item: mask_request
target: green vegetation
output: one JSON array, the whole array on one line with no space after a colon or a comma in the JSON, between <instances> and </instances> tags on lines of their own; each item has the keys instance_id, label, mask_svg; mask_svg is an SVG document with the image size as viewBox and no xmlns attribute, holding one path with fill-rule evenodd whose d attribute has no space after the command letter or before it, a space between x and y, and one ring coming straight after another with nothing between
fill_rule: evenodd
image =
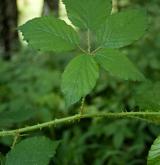
<instances>
[{"instance_id":1,"label":"green vegetation","mask_svg":"<svg viewBox=\"0 0 160 165\"><path fill-rule=\"evenodd\" d=\"M159 151L160 115L159 111L160 107L160 59L159 55L160 45L158 44L159 38L160 19L159 15L160 7L158 0L150 1L133 1L135 2L121 0L119 3L121 11L110 16L111 6L110 1L104 0L88 1L86 2L63 0L67 7L68 15L73 24L79 28L73 28L62 21L50 16L33 19L19 28L23 33L24 39L28 41L30 47L17 52L11 62L0 61L0 137L0 164L15 165L28 164L49 165L83 165L87 164L100 165L143 165L148 163L148 165L158 165L159 161ZM127 7L136 8L140 6L146 8L148 13L149 27L147 33L146 12L142 9L122 9ZM86 4L83 13L77 5L82 6ZM131 45L130 44L139 39L145 32L145 37ZM141 82L130 82L133 81L143 81ZM102 21L103 26L99 26ZM35 49L41 50L39 53ZM81 104L78 102L82 98ZM112 29L113 31L107 30L104 29ZM123 27L117 28L118 25Z\"/></svg>"}]
</instances>

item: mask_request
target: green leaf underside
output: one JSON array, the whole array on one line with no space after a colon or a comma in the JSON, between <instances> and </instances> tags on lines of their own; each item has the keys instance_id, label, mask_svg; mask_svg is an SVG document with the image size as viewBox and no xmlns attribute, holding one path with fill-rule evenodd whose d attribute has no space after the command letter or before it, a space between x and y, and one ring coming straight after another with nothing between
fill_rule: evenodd
<instances>
[{"instance_id":1,"label":"green leaf underside","mask_svg":"<svg viewBox=\"0 0 160 165\"><path fill-rule=\"evenodd\" d=\"M121 54L118 50L107 49L103 49L99 51L98 51L95 56L96 61L107 71L112 75L119 78L126 80L131 80L138 81L145 80L144 76L143 76L129 59L125 55Z\"/></svg>"},{"instance_id":2,"label":"green leaf underside","mask_svg":"<svg viewBox=\"0 0 160 165\"><path fill-rule=\"evenodd\" d=\"M75 46L79 43L79 39L78 36L76 32L71 26L67 25L64 21L60 20L57 19L52 16L43 16L45 17L36 18L29 21L25 24L19 27L19 29L22 33L24 37L24 41L25 39L29 44L31 46L36 49L46 51L51 51L58 52L69 51L75 48L77 47Z\"/></svg>"},{"instance_id":3,"label":"green leaf underside","mask_svg":"<svg viewBox=\"0 0 160 165\"><path fill-rule=\"evenodd\" d=\"M143 36L147 28L147 20L146 13L144 10L132 9L133 10L129 10L114 14L109 17L106 21L100 28L97 32L96 34L97 42L98 46L102 48L120 48L129 45Z\"/></svg>"},{"instance_id":4,"label":"green leaf underside","mask_svg":"<svg viewBox=\"0 0 160 165\"><path fill-rule=\"evenodd\" d=\"M154 141L153 145L152 145L148 155L147 165L159 165L160 163L160 136Z\"/></svg>"},{"instance_id":5,"label":"green leaf underside","mask_svg":"<svg viewBox=\"0 0 160 165\"><path fill-rule=\"evenodd\" d=\"M80 0L82 1L76 0L63 0L64 4L65 4L69 19L71 20L74 25L82 29L87 29L94 30L99 27L99 25L103 23L110 14L111 13L112 5L112 1L110 0Z\"/></svg>"},{"instance_id":6,"label":"green leaf underside","mask_svg":"<svg viewBox=\"0 0 160 165\"><path fill-rule=\"evenodd\" d=\"M66 104L69 105L73 104L80 100L80 99L88 94L89 94L96 84L99 74L99 70L98 66L95 61L93 57L85 54L75 57L66 68L62 76L62 90L65 96L66 100Z\"/></svg>"},{"instance_id":7,"label":"green leaf underside","mask_svg":"<svg viewBox=\"0 0 160 165\"><path fill-rule=\"evenodd\" d=\"M49 162L51 158L55 155L56 151L56 149L58 146L58 142L54 142L45 137L32 137L34 138L29 138L22 141L18 144L7 154L6 159L6 165L48 165Z\"/></svg>"}]
</instances>

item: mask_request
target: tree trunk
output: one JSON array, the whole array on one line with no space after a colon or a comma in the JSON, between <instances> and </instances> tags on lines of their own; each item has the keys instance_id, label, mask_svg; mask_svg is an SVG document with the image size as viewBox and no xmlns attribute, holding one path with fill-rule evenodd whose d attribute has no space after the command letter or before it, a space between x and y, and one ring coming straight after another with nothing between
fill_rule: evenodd
<instances>
[{"instance_id":1,"label":"tree trunk","mask_svg":"<svg viewBox=\"0 0 160 165\"><path fill-rule=\"evenodd\" d=\"M59 0L44 0L43 13L43 15L47 15L51 13L54 13L55 17L58 17L59 15Z\"/></svg>"},{"instance_id":2,"label":"tree trunk","mask_svg":"<svg viewBox=\"0 0 160 165\"><path fill-rule=\"evenodd\" d=\"M2 48L3 56L3 57L5 60L9 60L11 57L11 53L17 45L18 43L18 34L17 30L18 18L18 13L16 0L0 0L0 44Z\"/></svg>"}]
</instances>

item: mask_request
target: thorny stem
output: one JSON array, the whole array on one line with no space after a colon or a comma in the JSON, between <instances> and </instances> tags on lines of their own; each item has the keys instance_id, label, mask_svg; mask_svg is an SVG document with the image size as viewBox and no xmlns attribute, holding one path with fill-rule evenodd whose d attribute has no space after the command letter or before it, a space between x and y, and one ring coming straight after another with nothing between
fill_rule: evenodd
<instances>
[{"instance_id":1,"label":"thorny stem","mask_svg":"<svg viewBox=\"0 0 160 165\"><path fill-rule=\"evenodd\" d=\"M0 132L0 137L5 136L15 136L18 134L23 134L27 132L33 131L47 127L55 126L60 124L73 123L80 120L81 119L97 118L114 119L123 119L130 118L139 119L152 122L155 123L155 122L160 124L160 113L158 112L130 112L112 113L104 113L100 112L102 113L90 114L82 114L84 115L76 114L77 115L62 118L53 120L53 121L46 122L39 124L31 126L28 126L26 127L13 130L5 130Z\"/></svg>"},{"instance_id":2,"label":"thorny stem","mask_svg":"<svg viewBox=\"0 0 160 165\"><path fill-rule=\"evenodd\" d=\"M17 133L14 138L13 141L12 146L11 144L11 149L13 149L16 144L19 137L20 136L19 133Z\"/></svg>"}]
</instances>

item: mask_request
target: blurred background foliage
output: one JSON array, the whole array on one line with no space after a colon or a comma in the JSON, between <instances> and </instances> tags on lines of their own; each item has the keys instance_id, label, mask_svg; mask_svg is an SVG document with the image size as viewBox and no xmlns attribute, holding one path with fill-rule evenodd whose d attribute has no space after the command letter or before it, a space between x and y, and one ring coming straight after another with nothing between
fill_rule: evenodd
<instances>
[{"instance_id":1,"label":"blurred background foliage","mask_svg":"<svg viewBox=\"0 0 160 165\"><path fill-rule=\"evenodd\" d=\"M1 57L0 64L0 130L17 128L39 123L66 116L77 113L79 109L79 103L70 109L66 109L64 100L60 90L61 74L69 60L74 56L75 52L59 54L38 52L26 46L19 38L16 29L18 25L23 23L29 19L42 15L52 14L65 20L70 23L67 19L65 10L63 5L56 0L29 0L7 1L0 1L0 53ZM109 121L96 119L92 120L83 120L78 123L69 123L66 125L50 128L35 132L30 135L24 135L21 139L27 136L41 135L45 135L53 139L61 140L61 144L59 147L55 157L49 164L62 165L86 165L90 164L95 165L142 165L146 164L147 156L150 146L155 138L160 132L160 127L155 125L149 124L135 120L119 120ZM101 77L94 91L86 98L85 108L90 114L99 111L116 112L129 111L154 110L156 111L160 109L160 31L160 0L113 0L113 11L120 11L129 7L135 8L140 6L146 8L148 12L149 22L149 28L147 33L142 39L131 46L122 49L137 65L145 75L149 82L147 85L145 84L122 81L114 78L107 74L101 69ZM0 138L0 160L1 164L5 155L10 149L13 139L9 137Z\"/></svg>"}]
</instances>

